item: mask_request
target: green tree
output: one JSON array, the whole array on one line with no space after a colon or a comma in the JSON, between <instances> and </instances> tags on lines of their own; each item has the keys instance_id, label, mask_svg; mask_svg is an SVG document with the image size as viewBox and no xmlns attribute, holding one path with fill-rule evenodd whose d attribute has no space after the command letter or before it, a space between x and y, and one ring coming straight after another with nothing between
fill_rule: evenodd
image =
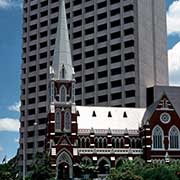
<instances>
[{"instance_id":1,"label":"green tree","mask_svg":"<svg viewBox=\"0 0 180 180\"><path fill-rule=\"evenodd\" d=\"M53 179L53 176L51 168L49 156L48 155L44 153L39 153L39 152L35 155L31 168L31 172L26 178L26 180L48 180Z\"/></svg>"},{"instance_id":2,"label":"green tree","mask_svg":"<svg viewBox=\"0 0 180 180\"><path fill-rule=\"evenodd\" d=\"M113 169L108 177L109 180L143 180L143 178L139 175L134 174L134 172L128 169L124 171L120 171L117 169Z\"/></svg>"},{"instance_id":3,"label":"green tree","mask_svg":"<svg viewBox=\"0 0 180 180\"><path fill-rule=\"evenodd\" d=\"M142 175L145 180L178 180L178 179L175 173L169 169L167 165L160 165L159 167L155 167L155 166L151 168L147 168L144 172L143 175Z\"/></svg>"},{"instance_id":4,"label":"green tree","mask_svg":"<svg viewBox=\"0 0 180 180\"><path fill-rule=\"evenodd\" d=\"M139 158L135 158L133 161L125 160L123 162L121 166L117 168L111 169L111 172L108 178L110 180L177 180L179 179L180 180L180 162L176 161L177 162L172 162L167 164L157 163L145 163L145 161Z\"/></svg>"},{"instance_id":5,"label":"green tree","mask_svg":"<svg viewBox=\"0 0 180 180\"><path fill-rule=\"evenodd\" d=\"M169 164L168 168L175 174L177 174L175 175L179 178L177 179L180 179L180 160L176 160L176 162L170 163Z\"/></svg>"},{"instance_id":6,"label":"green tree","mask_svg":"<svg viewBox=\"0 0 180 180\"><path fill-rule=\"evenodd\" d=\"M85 162L81 162L79 166L81 173L81 175L89 175L90 180L92 178L96 178L97 176L97 174L98 170L96 165L91 163Z\"/></svg>"},{"instance_id":7,"label":"green tree","mask_svg":"<svg viewBox=\"0 0 180 180\"><path fill-rule=\"evenodd\" d=\"M6 163L2 164L0 164L0 180L2 179L3 180L18 180L18 175L17 156L16 156L10 160Z\"/></svg>"},{"instance_id":8,"label":"green tree","mask_svg":"<svg viewBox=\"0 0 180 180\"><path fill-rule=\"evenodd\" d=\"M124 160L121 166L117 168L112 169L110 174L108 178L110 180L143 180L142 176L141 178L141 173L143 172L145 163L144 160L143 160L139 158L136 158L132 161L128 160Z\"/></svg>"}]
</instances>

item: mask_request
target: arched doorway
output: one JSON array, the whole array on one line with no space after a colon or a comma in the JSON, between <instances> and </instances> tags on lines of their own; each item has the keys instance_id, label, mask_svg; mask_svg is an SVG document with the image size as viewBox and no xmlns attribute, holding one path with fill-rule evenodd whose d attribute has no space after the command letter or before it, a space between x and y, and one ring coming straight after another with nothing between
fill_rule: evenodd
<instances>
[{"instance_id":1,"label":"arched doorway","mask_svg":"<svg viewBox=\"0 0 180 180\"><path fill-rule=\"evenodd\" d=\"M67 152L66 153L65 151L61 153L58 157L56 162L57 168L56 173L57 171L56 175L57 173L56 177L57 175L57 180L68 180L72 178L73 176L73 165L72 160L70 156Z\"/></svg>"},{"instance_id":2,"label":"arched doorway","mask_svg":"<svg viewBox=\"0 0 180 180\"><path fill-rule=\"evenodd\" d=\"M100 158L97 164L98 164L98 168L100 176L101 175L105 175L109 174L111 165L110 161L106 158L105 157L101 157L103 158Z\"/></svg>"},{"instance_id":3,"label":"arched doorway","mask_svg":"<svg viewBox=\"0 0 180 180\"><path fill-rule=\"evenodd\" d=\"M63 180L61 179L65 180L70 178L69 169L69 164L68 164L64 162L62 163L60 163L58 167L58 169L57 180Z\"/></svg>"}]
</instances>

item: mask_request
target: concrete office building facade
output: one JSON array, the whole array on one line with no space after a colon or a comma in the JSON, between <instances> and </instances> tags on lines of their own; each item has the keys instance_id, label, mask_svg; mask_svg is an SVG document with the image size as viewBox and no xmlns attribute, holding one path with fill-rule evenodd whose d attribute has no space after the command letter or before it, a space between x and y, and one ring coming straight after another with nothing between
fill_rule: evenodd
<instances>
[{"instance_id":1,"label":"concrete office building facade","mask_svg":"<svg viewBox=\"0 0 180 180\"><path fill-rule=\"evenodd\" d=\"M73 63L76 75L76 105L88 105L138 107L146 107L146 88L155 85L168 85L168 72L166 40L166 16L165 1L143 0L138 1L136 0L119 0L109 1L105 0L93 1L72 1L68 0L66 3L66 7L70 37L71 46L73 58Z\"/></svg>"},{"instance_id":2,"label":"concrete office building facade","mask_svg":"<svg viewBox=\"0 0 180 180\"><path fill-rule=\"evenodd\" d=\"M168 71L166 51L166 33L165 10L165 0L156 1L136 0L115 0L111 1L105 0L76 0L72 1L66 0L66 12L69 31L73 64L75 69L76 89L76 105L83 105L118 106L146 107L146 88L155 85L168 85ZM21 87L20 148L19 155L20 159L19 164L23 171L24 175L30 168L33 156L37 151L43 152L45 148L45 141L47 125L47 118L49 103L48 88L49 90L49 68L52 63L54 52L59 10L59 0L24 0L23 9L23 32L22 75L21 74L22 83Z\"/></svg>"}]
</instances>

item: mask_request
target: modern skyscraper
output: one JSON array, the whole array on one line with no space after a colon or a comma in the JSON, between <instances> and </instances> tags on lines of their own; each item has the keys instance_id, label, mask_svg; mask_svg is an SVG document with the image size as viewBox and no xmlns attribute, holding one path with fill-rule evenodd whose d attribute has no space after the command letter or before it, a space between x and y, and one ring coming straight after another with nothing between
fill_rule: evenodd
<instances>
[{"instance_id":1,"label":"modern skyscraper","mask_svg":"<svg viewBox=\"0 0 180 180\"><path fill-rule=\"evenodd\" d=\"M166 50L166 17L165 0L111 0L66 0L66 13L68 22L69 34L71 45L72 57L75 70L76 86L76 105L83 105L132 106L141 107L146 107L146 88L155 85L168 85L168 70ZM49 68L53 60L57 27L60 0L24 0L23 11L23 40L22 67L21 106L20 150L20 166L24 168L24 174L28 171L32 162L33 154L38 151L43 152L45 147L46 126L49 103L49 99L48 95L49 89Z\"/></svg>"},{"instance_id":2,"label":"modern skyscraper","mask_svg":"<svg viewBox=\"0 0 180 180\"><path fill-rule=\"evenodd\" d=\"M165 0L97 0L67 0L66 4L68 23L73 60L76 76L76 105L96 105L117 106L140 107L146 107L146 88L155 85L168 84L168 72L166 40L166 15Z\"/></svg>"}]
</instances>

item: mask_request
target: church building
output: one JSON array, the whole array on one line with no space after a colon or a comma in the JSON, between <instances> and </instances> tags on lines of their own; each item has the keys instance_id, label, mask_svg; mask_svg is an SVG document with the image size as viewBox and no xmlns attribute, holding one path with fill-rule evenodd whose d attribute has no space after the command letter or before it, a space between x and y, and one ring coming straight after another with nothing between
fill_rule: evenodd
<instances>
[{"instance_id":1,"label":"church building","mask_svg":"<svg viewBox=\"0 0 180 180\"><path fill-rule=\"evenodd\" d=\"M122 162L122 160L127 159L131 160L136 157L141 157L147 162L151 162L160 161L165 162L174 161L180 158L180 114L177 110L173 100L164 93L157 101L147 108L101 107L91 106L76 106L75 101L75 85L74 70L72 64L71 52L70 48L65 9L64 1L60 1L59 19L54 54L52 66L50 67L49 94L49 109L47 129L47 149L50 154L52 167L56 173L57 179L70 178L78 177L79 176L77 168L83 162L96 165L98 169L98 173L103 176L109 173L110 168L119 166Z\"/></svg>"}]
</instances>

